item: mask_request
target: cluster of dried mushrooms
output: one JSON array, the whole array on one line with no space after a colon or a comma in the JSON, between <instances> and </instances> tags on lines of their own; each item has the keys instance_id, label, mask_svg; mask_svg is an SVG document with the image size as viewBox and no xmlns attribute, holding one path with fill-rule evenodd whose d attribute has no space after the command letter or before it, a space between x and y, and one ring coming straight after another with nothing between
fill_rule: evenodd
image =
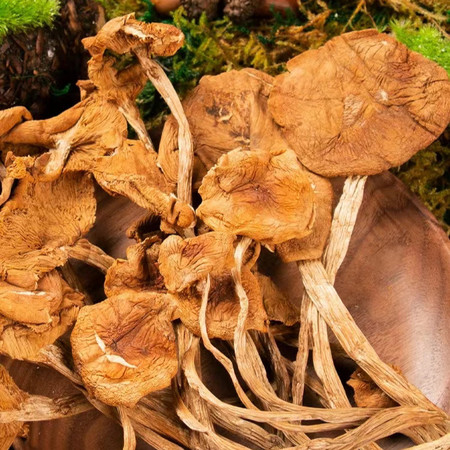
<instances>
[{"instance_id":1,"label":"cluster of dried mushrooms","mask_svg":"<svg viewBox=\"0 0 450 450\"><path fill-rule=\"evenodd\" d=\"M83 41L91 56L88 80L80 81L81 102L54 118L35 121L23 106L0 112L1 185L0 234L0 354L51 366L66 376L80 389L80 395L56 401L23 393L0 366L0 449L7 449L17 435L26 433L25 421L58 418L96 408L123 424L126 449L135 448L135 433L157 449L199 448L203 449L286 448L313 449L376 449L378 439L400 432L406 435L422 448L449 448L449 418L395 369L381 361L348 312L334 288L333 281L347 251L367 177L404 162L439 136L450 120L450 85L445 70L384 34L371 30L348 33L290 60L287 72L274 78L251 69L204 77L182 104L156 58L173 55L183 44L183 34L171 25L138 22L130 15L109 21L97 35ZM126 197L160 219L158 230L146 230L146 218L131 226L136 243L127 249L127 259L114 259L84 238L96 220L94 180L109 193ZM136 97L149 79L171 108L157 153L135 106ZM296 261L305 290L301 306L293 305L261 267L261 253L274 252L285 262ZM69 262L75 258L104 272L106 299L94 305L78 286ZM225 400L212 392L202 372L200 355L210 354L227 370L235 397ZM359 367L348 383L356 393L350 400L333 364L328 330ZM297 356L294 361L281 353L277 340L298 329ZM333 192L329 177L347 176L341 197L333 213ZM317 395L318 405L304 406L305 386ZM193 189L202 199L195 211L191 204ZM127 126L133 127L139 139L128 139ZM69 334L71 353L61 343Z\"/></svg>"}]
</instances>

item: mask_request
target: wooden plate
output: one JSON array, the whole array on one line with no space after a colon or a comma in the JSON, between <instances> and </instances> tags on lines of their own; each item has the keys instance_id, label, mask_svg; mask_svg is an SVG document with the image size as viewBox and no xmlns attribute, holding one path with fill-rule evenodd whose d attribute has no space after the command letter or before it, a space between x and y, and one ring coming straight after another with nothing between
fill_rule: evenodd
<instances>
[{"instance_id":1,"label":"wooden plate","mask_svg":"<svg viewBox=\"0 0 450 450\"><path fill-rule=\"evenodd\" d=\"M450 247L447 237L435 219L413 194L395 177L389 173L368 178L363 202L347 256L336 279L336 288L358 324L383 360L399 366L408 379L422 390L428 398L450 413L450 359L447 352L450 347ZM93 410L73 418L31 424L29 437L21 448L29 450L117 450L122 448L121 428ZM132 243L124 234L129 224L145 212L123 198L111 198L101 193L99 197L98 218L89 238L114 257L124 257L126 247ZM1 358L19 386L30 393L55 397L73 392L74 388L63 377L45 368ZM302 289L297 269L291 264L278 263L273 263L273 274L279 284L298 302ZM384 448L397 449L412 445L393 439L383 443ZM98 296L101 291L97 277L86 274L87 279ZM150 449L146 444L139 442L137 449Z\"/></svg>"}]
</instances>

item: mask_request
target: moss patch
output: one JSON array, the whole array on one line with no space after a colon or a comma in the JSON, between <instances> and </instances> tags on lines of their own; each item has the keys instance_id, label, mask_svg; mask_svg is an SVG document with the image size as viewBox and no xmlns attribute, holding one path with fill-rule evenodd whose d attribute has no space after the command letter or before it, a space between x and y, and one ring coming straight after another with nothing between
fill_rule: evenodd
<instances>
[{"instance_id":1,"label":"moss patch","mask_svg":"<svg viewBox=\"0 0 450 450\"><path fill-rule=\"evenodd\" d=\"M54 18L58 13L60 5L58 0L0 0L0 42L8 33L17 33L51 24Z\"/></svg>"}]
</instances>

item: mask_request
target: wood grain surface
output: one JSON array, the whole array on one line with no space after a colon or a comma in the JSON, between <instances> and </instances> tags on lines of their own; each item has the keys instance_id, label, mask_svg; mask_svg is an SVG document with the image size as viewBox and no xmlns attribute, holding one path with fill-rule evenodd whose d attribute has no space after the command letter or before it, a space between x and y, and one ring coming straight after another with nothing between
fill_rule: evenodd
<instances>
[{"instance_id":1,"label":"wood grain surface","mask_svg":"<svg viewBox=\"0 0 450 450\"><path fill-rule=\"evenodd\" d=\"M413 194L393 175L386 173L368 179L364 199L348 254L336 278L336 288L358 324L383 360L398 366L412 383L419 387L436 404L450 413L450 300L449 296L450 274L450 246L447 237L434 218ZM117 450L122 448L121 428L96 412L91 411L72 418L31 424L28 439L19 446L25 450ZM112 198L99 193L98 220L89 238L114 257L124 257L126 246L132 243L125 235L126 227L146 212L122 198ZM57 397L71 392L75 389L62 377L48 369L25 363L0 358L21 388L31 393ZM299 302L302 290L297 268L292 264L283 264L273 258L267 261L266 269L271 271L278 285L291 296L293 302ZM84 269L83 284L89 287L95 298L102 299L102 278L98 272ZM400 449L410 445L400 439L383 440L382 447L388 449ZM146 444L138 442L138 450L150 449ZM337 192L341 184L336 181Z\"/></svg>"}]
</instances>

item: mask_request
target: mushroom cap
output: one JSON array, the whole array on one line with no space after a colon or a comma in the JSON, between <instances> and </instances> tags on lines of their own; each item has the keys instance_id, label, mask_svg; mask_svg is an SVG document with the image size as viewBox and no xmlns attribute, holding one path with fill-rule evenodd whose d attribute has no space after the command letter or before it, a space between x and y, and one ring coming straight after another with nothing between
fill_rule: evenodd
<instances>
[{"instance_id":1,"label":"mushroom cap","mask_svg":"<svg viewBox=\"0 0 450 450\"><path fill-rule=\"evenodd\" d=\"M412 51L389 35L378 33L375 29L348 33L334 38L318 49L307 51L287 62L288 72L276 77L269 101L269 108L275 120L282 128L287 141L302 162L309 170L328 177L375 174L404 163L414 154L428 145L442 133L450 119L450 85L446 71L435 63Z\"/></svg>"},{"instance_id":2,"label":"mushroom cap","mask_svg":"<svg viewBox=\"0 0 450 450\"><path fill-rule=\"evenodd\" d=\"M314 195L310 180L299 163L293 150L279 150L255 152L238 149L230 152L220 158L217 165L212 168L204 178L199 191L203 201L197 210L198 216L211 228L216 231L225 231L233 234L246 236L259 242L270 245L278 244L294 238L302 238L311 233L315 214Z\"/></svg>"},{"instance_id":3,"label":"mushroom cap","mask_svg":"<svg viewBox=\"0 0 450 450\"><path fill-rule=\"evenodd\" d=\"M9 285L13 295L9 298L3 282L2 285L3 291L0 301L3 305L0 317L0 354L5 354L14 359L27 360L34 360L42 348L53 343L73 325L84 300L83 295L73 290L61 277L55 270L45 276L38 284L38 289L24 294L25 291L14 285ZM29 296L31 300L24 299L23 304L19 304L21 300L17 298L17 292L22 292L21 296L25 298ZM32 302L32 298L40 297L47 298L47 302L43 301ZM9 307L4 304L9 302L15 303ZM33 319L33 312L37 314Z\"/></svg>"},{"instance_id":4,"label":"mushroom cap","mask_svg":"<svg viewBox=\"0 0 450 450\"><path fill-rule=\"evenodd\" d=\"M225 270L221 273L211 276L211 283L206 311L206 327L209 337L230 340L234 338L234 333L237 323L240 310L240 302L235 289L235 283L229 270ZM245 328L251 330L266 331L267 315L264 307L258 282L256 278L247 266L243 266L241 272L243 286L249 301L249 308ZM185 326L197 336L201 335L199 320L199 315L202 302L203 290L203 283L199 283L174 295L177 305L177 314Z\"/></svg>"},{"instance_id":5,"label":"mushroom cap","mask_svg":"<svg viewBox=\"0 0 450 450\"><path fill-rule=\"evenodd\" d=\"M93 226L95 219L96 204L92 179L88 174L67 174L52 182L37 182L29 177L20 180L11 198L0 211L0 278L9 282L26 288L35 286L36 281L45 273L65 263L68 258L67 247L73 244Z\"/></svg>"},{"instance_id":6,"label":"mushroom cap","mask_svg":"<svg viewBox=\"0 0 450 450\"><path fill-rule=\"evenodd\" d=\"M293 304L289 300L277 286L270 277L257 271L253 273L256 277L261 290L261 294L266 312L269 320L281 322L288 326L292 326L299 321L300 317L298 306Z\"/></svg>"},{"instance_id":7,"label":"mushroom cap","mask_svg":"<svg viewBox=\"0 0 450 450\"><path fill-rule=\"evenodd\" d=\"M151 254L151 246L154 242L153 238L148 238L143 241L127 248L127 260L117 259L108 270L106 275L104 288L105 294L109 297L115 296L128 290L136 292L155 290L160 291L164 289L164 285L162 277L156 265L156 261Z\"/></svg>"},{"instance_id":8,"label":"mushroom cap","mask_svg":"<svg viewBox=\"0 0 450 450\"><path fill-rule=\"evenodd\" d=\"M166 294L154 292L126 292L94 305L85 307L81 310L71 336L72 351L77 370L90 394L107 404L133 407L142 397L152 392L169 386L177 371L178 365L174 330L171 323L173 310L166 305L170 300Z\"/></svg>"},{"instance_id":9,"label":"mushroom cap","mask_svg":"<svg viewBox=\"0 0 450 450\"><path fill-rule=\"evenodd\" d=\"M148 47L148 52L155 56L173 56L184 43L184 34L174 26L161 23L146 23L136 20L134 14L129 14L111 20L105 24L96 36L83 39L82 42L85 47L93 57L101 58L105 50L108 49L118 54L124 54L130 52L135 48L144 46Z\"/></svg>"},{"instance_id":10,"label":"mushroom cap","mask_svg":"<svg viewBox=\"0 0 450 450\"><path fill-rule=\"evenodd\" d=\"M276 251L284 263L288 262L321 258L327 242L331 227L333 208L333 199L334 195L332 186L329 180L323 177L319 176L307 171L307 175L311 181L315 197L315 219L311 234L301 239L291 239L276 246Z\"/></svg>"},{"instance_id":11,"label":"mushroom cap","mask_svg":"<svg viewBox=\"0 0 450 450\"><path fill-rule=\"evenodd\" d=\"M30 396L27 393L18 388L14 381L4 367L0 364L0 411L5 411L18 409L23 402ZM13 422L9 423L0 423L0 441L2 449L9 449L17 435L22 432L24 424L23 422Z\"/></svg>"},{"instance_id":12,"label":"mushroom cap","mask_svg":"<svg viewBox=\"0 0 450 450\"><path fill-rule=\"evenodd\" d=\"M212 275L222 272L225 268L229 268L233 267L234 261L233 255L234 251L233 243L235 239L233 235L221 232L212 232L191 238L185 239L173 234L163 241L160 249L159 260L159 268L164 278L165 285L170 292L180 292L197 282L206 278L208 274Z\"/></svg>"},{"instance_id":13,"label":"mushroom cap","mask_svg":"<svg viewBox=\"0 0 450 450\"><path fill-rule=\"evenodd\" d=\"M186 98L183 102L183 108L188 119L193 139L195 154L198 158L195 168L196 179L201 179L206 172L217 162L220 156L239 147L248 148L255 150L270 150L276 148L286 148L287 146L279 128L273 120L267 106L269 95L273 82L273 78L265 73L252 69L245 69L238 71L234 70L214 76L206 76L202 77L199 84ZM178 127L172 116L166 121L163 131L158 156L158 160L165 174L169 180L176 182L178 167Z\"/></svg>"}]
</instances>

